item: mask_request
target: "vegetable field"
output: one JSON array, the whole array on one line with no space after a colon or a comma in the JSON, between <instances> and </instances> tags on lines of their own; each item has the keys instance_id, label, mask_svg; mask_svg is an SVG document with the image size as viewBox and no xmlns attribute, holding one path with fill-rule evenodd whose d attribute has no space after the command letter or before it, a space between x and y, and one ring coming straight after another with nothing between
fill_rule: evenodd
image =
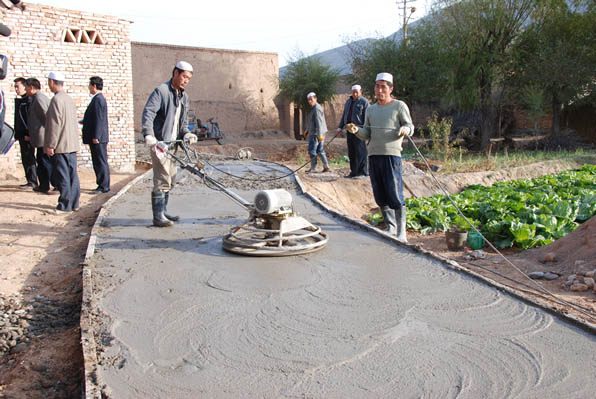
<instances>
[{"instance_id":1,"label":"vegetable field","mask_svg":"<svg viewBox=\"0 0 596 399\"><path fill-rule=\"evenodd\" d=\"M445 195L436 195L432 197L406 199L407 209L407 228L425 233L444 231L454 227L467 230L471 229L465 218L461 217L454 204L454 202L468 220L490 241L499 248L515 246L525 249L548 244L574 230L582 223L596 214L596 165L585 165L579 169L567 171L554 175L548 175L533 179L528 179L497 183L490 187L471 185L458 194L450 196L452 201ZM369 220L374 224L382 219L381 213L370 216Z\"/></svg>"}]
</instances>

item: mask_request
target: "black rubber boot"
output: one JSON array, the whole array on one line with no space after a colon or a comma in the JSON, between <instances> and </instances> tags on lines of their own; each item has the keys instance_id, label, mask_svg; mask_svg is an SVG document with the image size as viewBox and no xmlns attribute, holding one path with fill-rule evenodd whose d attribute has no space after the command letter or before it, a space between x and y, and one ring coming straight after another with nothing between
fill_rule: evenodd
<instances>
[{"instance_id":1,"label":"black rubber boot","mask_svg":"<svg viewBox=\"0 0 596 399\"><path fill-rule=\"evenodd\" d=\"M396 216L395 211L388 206L384 206L381 210L386 227L385 232L391 235L395 235L397 232L396 220Z\"/></svg>"},{"instance_id":2,"label":"black rubber boot","mask_svg":"<svg viewBox=\"0 0 596 399\"><path fill-rule=\"evenodd\" d=\"M165 192L164 214L164 215L165 217L170 220L174 222L178 221L179 220L179 216L167 214L167 207L169 199L169 192Z\"/></svg>"},{"instance_id":3,"label":"black rubber boot","mask_svg":"<svg viewBox=\"0 0 596 399\"><path fill-rule=\"evenodd\" d=\"M406 230L406 207L407 206L403 205L401 207L395 210L396 219L399 224L399 228L397 234L397 239L403 243L407 243Z\"/></svg>"},{"instance_id":4,"label":"black rubber boot","mask_svg":"<svg viewBox=\"0 0 596 399\"><path fill-rule=\"evenodd\" d=\"M168 227L173 225L173 222L169 220L164 216L165 198L165 193L160 191L158 192L152 192L152 201L153 221L153 225L159 227Z\"/></svg>"}]
</instances>

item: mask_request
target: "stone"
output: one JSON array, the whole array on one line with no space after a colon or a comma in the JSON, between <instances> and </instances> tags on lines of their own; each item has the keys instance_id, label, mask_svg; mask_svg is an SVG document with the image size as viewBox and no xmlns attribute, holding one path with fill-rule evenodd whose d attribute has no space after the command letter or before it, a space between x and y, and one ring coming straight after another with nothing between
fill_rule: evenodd
<instances>
[{"instance_id":1,"label":"stone","mask_svg":"<svg viewBox=\"0 0 596 399\"><path fill-rule=\"evenodd\" d=\"M573 281L577 279L577 275L575 274L570 274L572 275L568 276L567 281Z\"/></svg>"},{"instance_id":2,"label":"stone","mask_svg":"<svg viewBox=\"0 0 596 399\"><path fill-rule=\"evenodd\" d=\"M584 285L585 283L588 287L589 288L593 288L595 284L595 282L594 278L588 277L584 277L583 282L584 280Z\"/></svg>"},{"instance_id":3,"label":"stone","mask_svg":"<svg viewBox=\"0 0 596 399\"><path fill-rule=\"evenodd\" d=\"M546 273L542 272L536 271L537 272L532 272L527 275L532 279L540 279L544 278L545 274Z\"/></svg>"},{"instance_id":4,"label":"stone","mask_svg":"<svg viewBox=\"0 0 596 399\"><path fill-rule=\"evenodd\" d=\"M544 274L544 278L547 280L554 280L560 277L559 274L554 273L550 272L548 272Z\"/></svg>"},{"instance_id":5,"label":"stone","mask_svg":"<svg viewBox=\"0 0 596 399\"><path fill-rule=\"evenodd\" d=\"M27 347L27 345L23 343L19 343L11 349L11 353L19 353L25 351Z\"/></svg>"},{"instance_id":6,"label":"stone","mask_svg":"<svg viewBox=\"0 0 596 399\"><path fill-rule=\"evenodd\" d=\"M584 276L587 277L591 277L593 278L596 274L596 270L591 270L593 271L588 271L584 273Z\"/></svg>"},{"instance_id":7,"label":"stone","mask_svg":"<svg viewBox=\"0 0 596 399\"><path fill-rule=\"evenodd\" d=\"M583 292L588 290L588 286L586 284L576 283L571 286L571 291L578 292Z\"/></svg>"},{"instance_id":8,"label":"stone","mask_svg":"<svg viewBox=\"0 0 596 399\"><path fill-rule=\"evenodd\" d=\"M557 261L556 256L557 255L553 252L549 252L545 254L543 258L543 262L555 262Z\"/></svg>"}]
</instances>

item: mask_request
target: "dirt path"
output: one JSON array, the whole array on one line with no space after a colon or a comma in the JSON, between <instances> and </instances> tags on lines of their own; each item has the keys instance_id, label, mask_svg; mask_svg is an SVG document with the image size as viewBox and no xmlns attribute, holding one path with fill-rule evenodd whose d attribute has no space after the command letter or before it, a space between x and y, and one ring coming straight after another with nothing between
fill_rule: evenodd
<instances>
[{"instance_id":1,"label":"dirt path","mask_svg":"<svg viewBox=\"0 0 596 399\"><path fill-rule=\"evenodd\" d=\"M0 188L0 398L80 398L82 377L82 354L80 346L79 322L81 298L81 263L84 258L91 228L102 204L136 175L129 174L112 174L112 192L105 194L95 195L90 193L96 186L93 171L80 170L81 194L79 211L69 214L56 215L52 212L57 203L57 196L40 194L29 190L20 189L18 180L4 181Z\"/></svg>"}]
</instances>

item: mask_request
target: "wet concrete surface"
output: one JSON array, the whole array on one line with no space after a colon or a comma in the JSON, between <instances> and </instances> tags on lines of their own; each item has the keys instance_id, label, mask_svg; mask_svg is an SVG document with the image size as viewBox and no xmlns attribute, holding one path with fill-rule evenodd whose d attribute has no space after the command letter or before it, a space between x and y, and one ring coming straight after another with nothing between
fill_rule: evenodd
<instances>
[{"instance_id":1,"label":"wet concrete surface","mask_svg":"<svg viewBox=\"0 0 596 399\"><path fill-rule=\"evenodd\" d=\"M151 228L150 179L140 182L111 206L98 233L96 251L92 261L96 313L104 315L94 321L96 335L101 337L96 381L108 398L285 398L296 397L331 398L368 398L591 397L591 381L596 373L594 336L459 272L454 271L438 261L375 237L328 215L294 190L295 208L299 215L322 227L329 236L328 246L320 252L299 256L279 258L242 257L222 251L222 236L247 218L247 212L220 193L214 192L187 175L171 195L168 209L182 218L173 228ZM221 166L238 175L249 169L260 177L269 172L262 164L234 162ZM251 201L256 191L233 190ZM287 180L269 184L288 188L294 185Z\"/></svg>"}]
</instances>

